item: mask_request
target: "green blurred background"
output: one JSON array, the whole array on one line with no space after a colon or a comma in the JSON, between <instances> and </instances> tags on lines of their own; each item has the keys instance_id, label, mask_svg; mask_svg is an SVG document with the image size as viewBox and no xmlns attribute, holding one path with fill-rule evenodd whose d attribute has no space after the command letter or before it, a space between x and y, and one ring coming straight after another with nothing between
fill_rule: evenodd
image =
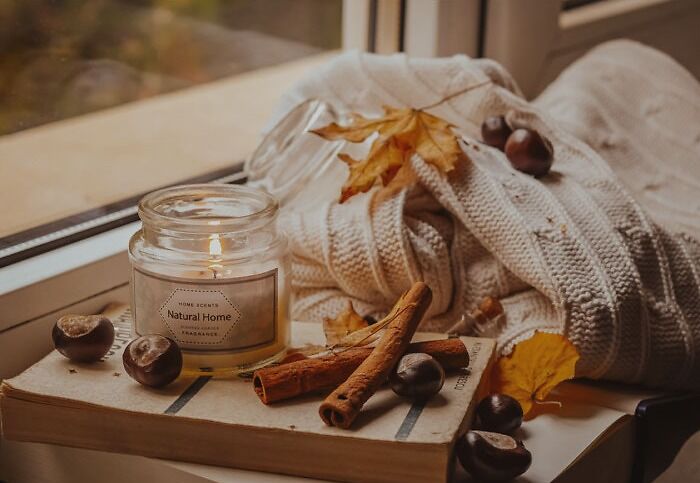
<instances>
[{"instance_id":1,"label":"green blurred background","mask_svg":"<svg viewBox=\"0 0 700 483\"><path fill-rule=\"evenodd\" d=\"M340 47L342 0L0 0L0 135L137 100Z\"/></svg>"}]
</instances>

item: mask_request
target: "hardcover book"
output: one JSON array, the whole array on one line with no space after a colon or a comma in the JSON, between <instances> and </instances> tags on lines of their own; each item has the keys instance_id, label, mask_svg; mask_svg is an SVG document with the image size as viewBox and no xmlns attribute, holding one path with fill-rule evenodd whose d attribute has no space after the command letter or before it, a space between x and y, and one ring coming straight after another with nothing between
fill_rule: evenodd
<instances>
[{"instance_id":1,"label":"hardcover book","mask_svg":"<svg viewBox=\"0 0 700 483\"><path fill-rule=\"evenodd\" d=\"M449 480L454 442L470 423L474 405L486 391L485 375L493 361L495 344L492 339L461 337L470 354L470 367L448 373L442 391L425 404L403 400L385 386L369 400L350 430L325 426L317 411L325 394L311 395L266 406L258 398L249 379L238 378L182 377L163 389L145 388L129 378L122 367L121 356L130 336L130 315L126 306L111 306L104 312L115 324L116 335L114 347L101 362L90 364L73 363L54 351L22 374L3 382L0 398L3 437L12 440L38 442L207 464L344 481L402 481L441 482ZM293 345L320 344L324 341L321 325L296 322L293 327ZM429 340L447 337L443 334L416 334L415 340Z\"/></svg>"}]
</instances>

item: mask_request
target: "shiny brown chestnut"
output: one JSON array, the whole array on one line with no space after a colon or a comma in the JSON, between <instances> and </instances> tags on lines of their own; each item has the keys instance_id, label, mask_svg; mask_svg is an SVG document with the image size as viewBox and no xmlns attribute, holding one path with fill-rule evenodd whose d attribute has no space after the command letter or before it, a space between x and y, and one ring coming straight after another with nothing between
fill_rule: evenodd
<instances>
[{"instance_id":1,"label":"shiny brown chestnut","mask_svg":"<svg viewBox=\"0 0 700 483\"><path fill-rule=\"evenodd\" d=\"M100 315L65 315L56 322L52 330L52 338L56 349L64 356L75 362L95 362L102 358L110 349L114 340L114 326L108 318Z\"/></svg>"},{"instance_id":2,"label":"shiny brown chestnut","mask_svg":"<svg viewBox=\"0 0 700 483\"><path fill-rule=\"evenodd\" d=\"M403 356L397 365L396 370L391 373L389 380L391 388L395 393L403 397L414 399L427 399L438 393L441 389L444 383L445 375L444 370L438 361L428 354L422 353L411 353Z\"/></svg>"},{"instance_id":3,"label":"shiny brown chestnut","mask_svg":"<svg viewBox=\"0 0 700 483\"><path fill-rule=\"evenodd\" d=\"M458 442L456 450L458 458L465 469L478 481L497 482L510 480L524 473L530 466L532 459L531 453L526 449L521 441L516 440L510 436L492 432L472 430L466 433Z\"/></svg>"},{"instance_id":4,"label":"shiny brown chestnut","mask_svg":"<svg viewBox=\"0 0 700 483\"><path fill-rule=\"evenodd\" d=\"M551 145L535 131L529 129L521 128L516 130L509 136L505 146L504 151L508 159L515 169L535 177L540 177L546 175L552 166L553 152Z\"/></svg>"},{"instance_id":5,"label":"shiny brown chestnut","mask_svg":"<svg viewBox=\"0 0 700 483\"><path fill-rule=\"evenodd\" d=\"M160 387L168 384L176 379L181 372L183 361L180 349L172 339L155 334L141 336L130 342L125 349L122 357L125 370L132 378L144 385L152 387Z\"/></svg>"},{"instance_id":6,"label":"shiny brown chestnut","mask_svg":"<svg viewBox=\"0 0 700 483\"><path fill-rule=\"evenodd\" d=\"M505 120L504 116L490 116L484 120L481 126L481 133L483 142L488 145L503 151L505 147L508 138L512 132L512 130Z\"/></svg>"},{"instance_id":7,"label":"shiny brown chestnut","mask_svg":"<svg viewBox=\"0 0 700 483\"><path fill-rule=\"evenodd\" d=\"M509 395L496 393L482 399L477 406L475 413L475 426L477 429L499 433L510 434L521 426L523 418L523 411L520 403Z\"/></svg>"}]
</instances>

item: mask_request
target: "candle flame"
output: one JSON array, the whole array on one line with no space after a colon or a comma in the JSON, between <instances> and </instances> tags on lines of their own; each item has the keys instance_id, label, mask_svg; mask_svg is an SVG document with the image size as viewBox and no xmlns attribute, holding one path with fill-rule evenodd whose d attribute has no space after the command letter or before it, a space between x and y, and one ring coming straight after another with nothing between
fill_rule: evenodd
<instances>
[{"instance_id":1,"label":"candle flame","mask_svg":"<svg viewBox=\"0 0 700 483\"><path fill-rule=\"evenodd\" d=\"M212 257L220 257L222 254L222 247L220 239L218 234L212 234L210 238L209 247L209 252Z\"/></svg>"}]
</instances>

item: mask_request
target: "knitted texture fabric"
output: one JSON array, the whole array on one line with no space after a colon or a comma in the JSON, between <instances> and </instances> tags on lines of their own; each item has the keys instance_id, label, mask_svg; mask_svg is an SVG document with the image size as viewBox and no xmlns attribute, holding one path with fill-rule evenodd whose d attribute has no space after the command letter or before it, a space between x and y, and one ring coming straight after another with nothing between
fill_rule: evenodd
<instances>
[{"instance_id":1,"label":"knitted texture fabric","mask_svg":"<svg viewBox=\"0 0 700 483\"><path fill-rule=\"evenodd\" d=\"M422 107L433 104L470 85L486 84L428 110L454 125L468 159L447 176L415 155L407 166L418 180L410 186L377 187L342 204L330 200L306 211L288 214L281 221L291 240L295 319L319 321L338 312L349 297L361 314L383 315L414 280L423 280L433 288L434 298L421 330L471 332L475 329L461 316L487 296L501 297L507 320L497 335L500 349L505 352L537 330L564 333L581 352L577 375L664 387L700 388L700 188L700 86L690 74L665 55L626 40L600 45L568 69L532 104L523 99L510 75L495 62L458 56L447 59L412 59L402 55L385 57L353 52L341 56L288 92L280 107L279 115L306 99L319 97L340 111L379 115L381 105ZM478 142L484 117L504 114L511 125L529 126L550 140L554 149L553 169L539 180L514 170L503 153Z\"/></svg>"}]
</instances>

